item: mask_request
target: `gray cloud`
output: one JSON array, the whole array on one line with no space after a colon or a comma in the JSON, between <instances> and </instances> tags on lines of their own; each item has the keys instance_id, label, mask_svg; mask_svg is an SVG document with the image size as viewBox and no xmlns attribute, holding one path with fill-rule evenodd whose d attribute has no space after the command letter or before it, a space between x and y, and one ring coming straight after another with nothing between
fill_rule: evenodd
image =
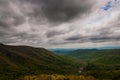
<instances>
[{"instance_id":1,"label":"gray cloud","mask_svg":"<svg viewBox=\"0 0 120 80\"><path fill-rule=\"evenodd\" d=\"M70 20L74 18L79 14L80 15L82 15L87 12L91 10L91 8L93 5L94 4L90 2L92 1L86 0L73 0L75 1L71 0L33 0L35 1L30 1L36 5L37 3L38 5L36 6L40 7L36 9L35 8L36 14L34 15L39 16L39 14L41 11L41 9L50 22L61 22Z\"/></svg>"},{"instance_id":2,"label":"gray cloud","mask_svg":"<svg viewBox=\"0 0 120 80\"><path fill-rule=\"evenodd\" d=\"M0 2L0 15L1 13L0 20L0 25L1 27L5 27L16 26L24 23L25 22L25 18L28 17L31 24L31 21L38 22L44 21L44 18L46 21L46 19L53 23L60 22L68 21L74 19L77 15L81 15L81 16L87 12L88 12L92 9L93 3L91 1L87 0L73 0L75 1L71 0L19 0L21 1L17 0L10 0L12 1L6 0L0 0L1 4Z\"/></svg>"},{"instance_id":3,"label":"gray cloud","mask_svg":"<svg viewBox=\"0 0 120 80\"><path fill-rule=\"evenodd\" d=\"M83 39L84 38L79 35L74 35L76 36L71 36L66 39L68 41L75 41Z\"/></svg>"},{"instance_id":4,"label":"gray cloud","mask_svg":"<svg viewBox=\"0 0 120 80\"><path fill-rule=\"evenodd\" d=\"M11 44L24 44L28 45L37 46L49 47L53 46L55 47L59 45L63 45L63 47L72 44L83 44L88 45L85 43L93 43L97 44L99 43L110 42L113 44L120 41L120 15L119 6L114 5L113 10L103 11L101 8L107 3L106 1L86 0L0 0L0 42Z\"/></svg>"},{"instance_id":5,"label":"gray cloud","mask_svg":"<svg viewBox=\"0 0 120 80\"><path fill-rule=\"evenodd\" d=\"M54 31L48 31L46 34L46 35L48 38L51 37L57 36L63 34L64 34L64 32Z\"/></svg>"},{"instance_id":6,"label":"gray cloud","mask_svg":"<svg viewBox=\"0 0 120 80\"><path fill-rule=\"evenodd\" d=\"M85 34L81 35L80 34L72 35L69 37L65 38L65 41L68 43L81 43L90 42L95 43L99 43L102 42L100 43L105 42L110 42L110 41L114 43L116 41L120 41L120 34L119 36L120 31L119 33L120 28L118 27L119 25L114 26L114 29L112 24L111 26L103 28L98 29L95 33L94 31L94 34L90 35L89 36ZM116 29L118 29L118 31L117 33L114 32L117 31ZM116 22L115 24L117 24Z\"/></svg>"},{"instance_id":7,"label":"gray cloud","mask_svg":"<svg viewBox=\"0 0 120 80\"><path fill-rule=\"evenodd\" d=\"M20 15L17 13L15 13L17 12L13 10L13 6L12 8L11 5L12 1L6 0L0 0L0 27L6 28L7 27L13 27L21 24L25 22L25 21L24 17Z\"/></svg>"},{"instance_id":8,"label":"gray cloud","mask_svg":"<svg viewBox=\"0 0 120 80\"><path fill-rule=\"evenodd\" d=\"M23 17L15 16L2 16L0 20L0 26L5 28L8 27L13 27L21 24L25 22L23 21L25 21Z\"/></svg>"},{"instance_id":9,"label":"gray cloud","mask_svg":"<svg viewBox=\"0 0 120 80\"><path fill-rule=\"evenodd\" d=\"M89 39L93 42L100 42L113 41L120 41L120 37L94 37Z\"/></svg>"}]
</instances>

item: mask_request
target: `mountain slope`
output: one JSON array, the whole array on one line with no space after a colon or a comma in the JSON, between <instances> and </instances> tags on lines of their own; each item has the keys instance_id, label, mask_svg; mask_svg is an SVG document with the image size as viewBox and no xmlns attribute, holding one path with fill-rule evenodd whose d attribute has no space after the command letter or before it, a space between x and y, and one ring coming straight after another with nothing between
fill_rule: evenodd
<instances>
[{"instance_id":1,"label":"mountain slope","mask_svg":"<svg viewBox=\"0 0 120 80\"><path fill-rule=\"evenodd\" d=\"M79 62L84 62L84 65L82 66L80 66L80 72L81 72L80 74L88 75L92 75L93 76L99 80L120 80L120 76L119 78L120 74L120 49L100 49L102 50L96 49L78 49L66 54L64 53L63 53L64 55L62 56L66 56L78 61ZM82 73L81 71L82 69Z\"/></svg>"},{"instance_id":2,"label":"mountain slope","mask_svg":"<svg viewBox=\"0 0 120 80\"><path fill-rule=\"evenodd\" d=\"M74 64L72 64L67 60L64 58L52 53L52 52L45 50L47 49L41 48L37 48L26 46L12 46L8 45L0 44L0 80L11 80L16 79L14 78L20 76L24 75L39 74L46 73L50 74L53 73L73 73L75 72L74 68Z\"/></svg>"},{"instance_id":3,"label":"mountain slope","mask_svg":"<svg viewBox=\"0 0 120 80\"><path fill-rule=\"evenodd\" d=\"M111 64L118 64L120 59L120 49L104 49L106 50L102 49L104 50L92 49L77 49L79 50L75 50L69 53L70 54L65 54L65 56L67 56L75 58L81 61L90 62L94 62L99 63L97 62L102 63L108 64L106 63Z\"/></svg>"}]
</instances>

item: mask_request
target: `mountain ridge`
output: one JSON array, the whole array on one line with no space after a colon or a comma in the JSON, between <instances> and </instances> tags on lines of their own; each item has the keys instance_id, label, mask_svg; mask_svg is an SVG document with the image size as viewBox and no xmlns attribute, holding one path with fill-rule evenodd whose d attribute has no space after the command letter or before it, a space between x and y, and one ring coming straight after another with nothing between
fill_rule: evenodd
<instances>
[{"instance_id":1,"label":"mountain ridge","mask_svg":"<svg viewBox=\"0 0 120 80\"><path fill-rule=\"evenodd\" d=\"M20 75L24 75L39 74L45 74L60 73L58 74L65 73L69 73L67 74L75 72L74 67L74 65L70 63L70 61L49 51L43 48L36 48L29 46L16 46L0 44L0 76L3 76L4 78L5 79L0 78L0 80L6 80L8 79L6 78L5 78L7 73L8 78L11 78L7 80L11 80L13 80ZM2 72L5 71L4 73ZM14 73L14 77L13 75Z\"/></svg>"}]
</instances>

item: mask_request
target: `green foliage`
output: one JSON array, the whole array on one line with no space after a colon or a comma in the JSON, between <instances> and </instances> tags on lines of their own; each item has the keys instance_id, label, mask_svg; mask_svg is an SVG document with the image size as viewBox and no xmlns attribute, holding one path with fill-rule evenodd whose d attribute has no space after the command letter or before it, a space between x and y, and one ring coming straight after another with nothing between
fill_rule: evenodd
<instances>
[{"instance_id":1,"label":"green foliage","mask_svg":"<svg viewBox=\"0 0 120 80\"><path fill-rule=\"evenodd\" d=\"M87 75L91 75L98 79L103 80L120 80L120 61L119 63L120 59L120 49L108 49L104 50L90 49L86 50L85 48L84 50L78 49L80 50L75 50L69 53L70 54L66 54L63 56L68 56L79 62L80 61L82 61L86 64L82 66L80 64L79 66L83 67L82 73L79 74Z\"/></svg>"},{"instance_id":2,"label":"green foliage","mask_svg":"<svg viewBox=\"0 0 120 80\"><path fill-rule=\"evenodd\" d=\"M90 49L85 49L81 50L83 49L77 49L79 50L75 50L69 53L70 54L66 54L63 56L68 56L72 58L74 58L80 61L87 62L99 63L110 64L118 64L120 60L120 49L108 49L104 50Z\"/></svg>"},{"instance_id":3,"label":"green foliage","mask_svg":"<svg viewBox=\"0 0 120 80\"><path fill-rule=\"evenodd\" d=\"M101 50L92 49L84 50L78 50L72 51L64 55L59 56L43 48L35 48L27 46L9 46L1 44L0 45L0 80L42 80L120 80L120 62L119 64L120 58L120 49ZM58 74L63 74L61 75L56 75ZM32 76L34 75L39 75L37 76ZM75 75L70 75L73 74Z\"/></svg>"},{"instance_id":4,"label":"green foliage","mask_svg":"<svg viewBox=\"0 0 120 80\"><path fill-rule=\"evenodd\" d=\"M60 74L65 74L76 73L76 70L73 62L72 64L70 60L69 62L69 60L57 55L52 53L52 52L45 50L47 49L41 48L37 48L26 46L12 46L4 45L0 45L0 80L13 80L19 77L20 76L29 75L46 74L44 73L49 74L57 73Z\"/></svg>"}]
</instances>

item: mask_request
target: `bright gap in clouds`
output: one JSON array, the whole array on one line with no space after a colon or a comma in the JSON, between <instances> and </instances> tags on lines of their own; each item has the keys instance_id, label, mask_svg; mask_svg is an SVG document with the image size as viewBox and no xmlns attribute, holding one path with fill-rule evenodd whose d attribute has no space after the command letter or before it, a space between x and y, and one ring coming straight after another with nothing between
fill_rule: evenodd
<instances>
[{"instance_id":1,"label":"bright gap in clouds","mask_svg":"<svg viewBox=\"0 0 120 80\"><path fill-rule=\"evenodd\" d=\"M106 11L109 10L112 6L112 1L111 1L107 2L107 4L102 8Z\"/></svg>"},{"instance_id":2,"label":"bright gap in clouds","mask_svg":"<svg viewBox=\"0 0 120 80\"><path fill-rule=\"evenodd\" d=\"M118 0L0 0L0 42L7 44L20 45L28 45L40 47L51 48L57 48L81 47L79 48L85 47L85 48L89 47L116 46L120 46L120 1Z\"/></svg>"}]
</instances>

